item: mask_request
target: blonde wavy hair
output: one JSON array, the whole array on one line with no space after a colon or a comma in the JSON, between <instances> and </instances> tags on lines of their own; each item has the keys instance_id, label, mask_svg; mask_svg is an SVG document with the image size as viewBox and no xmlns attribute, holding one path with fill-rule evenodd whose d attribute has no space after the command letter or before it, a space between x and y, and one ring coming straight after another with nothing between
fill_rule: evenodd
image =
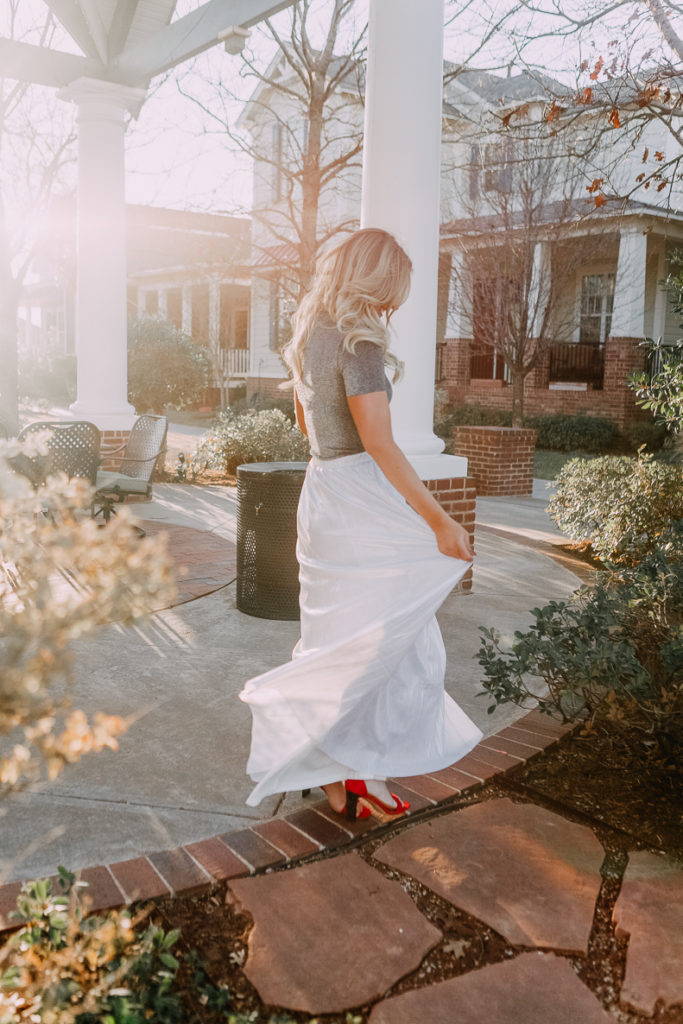
<instances>
[{"instance_id":1,"label":"blonde wavy hair","mask_svg":"<svg viewBox=\"0 0 683 1024\"><path fill-rule=\"evenodd\" d=\"M362 340L377 344L383 351L386 365L394 370L394 382L401 377L403 365L390 350L389 326L391 315L406 299L409 293L412 264L407 254L391 234L381 229L368 228L357 231L319 260L311 289L304 297L292 319L294 337L281 353L292 374L289 387L301 380L304 351L314 325L322 314L328 314L342 335L344 349L353 352L357 343Z\"/></svg>"}]
</instances>

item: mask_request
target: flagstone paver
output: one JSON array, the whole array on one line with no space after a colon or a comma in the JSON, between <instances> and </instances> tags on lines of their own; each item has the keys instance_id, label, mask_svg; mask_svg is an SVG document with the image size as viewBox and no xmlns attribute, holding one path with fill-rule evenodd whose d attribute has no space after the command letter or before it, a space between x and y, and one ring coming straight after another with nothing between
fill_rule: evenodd
<instances>
[{"instance_id":1,"label":"flagstone paver","mask_svg":"<svg viewBox=\"0 0 683 1024\"><path fill-rule=\"evenodd\" d=\"M243 909L255 919L244 971L265 1004L312 1013L337 1012L378 998L402 977L416 968L428 951L441 940L441 933L418 912L412 901L397 883L388 880L353 853L286 871L231 881L230 889Z\"/></svg>"},{"instance_id":2,"label":"flagstone paver","mask_svg":"<svg viewBox=\"0 0 683 1024\"><path fill-rule=\"evenodd\" d=\"M650 1015L654 1010L656 999L661 998L668 1004L683 1001L683 866L658 855L640 851L631 854L620 892L613 913L618 933L630 933L625 976L621 992L621 1000Z\"/></svg>"},{"instance_id":3,"label":"flagstone paver","mask_svg":"<svg viewBox=\"0 0 683 1024\"><path fill-rule=\"evenodd\" d=\"M491 965L425 988L410 991L375 1005L368 1024L416 1024L421 1021L431 1024L610 1024L613 1020L590 991L579 980L568 961L554 955L533 952L522 954L512 960Z\"/></svg>"},{"instance_id":4,"label":"flagstone paver","mask_svg":"<svg viewBox=\"0 0 683 1024\"><path fill-rule=\"evenodd\" d=\"M604 855L600 843L588 828L568 821L538 805L517 803L504 798L488 800L406 830L391 840L375 853L377 859L414 877L457 906L489 924L512 943L581 951L586 949L601 880L599 871Z\"/></svg>"}]
</instances>

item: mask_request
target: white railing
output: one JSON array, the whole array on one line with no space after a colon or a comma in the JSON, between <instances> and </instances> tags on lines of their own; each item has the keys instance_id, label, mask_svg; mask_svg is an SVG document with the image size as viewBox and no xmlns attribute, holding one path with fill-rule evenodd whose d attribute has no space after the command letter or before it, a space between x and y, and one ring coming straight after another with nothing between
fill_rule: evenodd
<instances>
[{"instance_id":1,"label":"white railing","mask_svg":"<svg viewBox=\"0 0 683 1024\"><path fill-rule=\"evenodd\" d=\"M218 370L224 381L236 377L246 377L249 371L249 349L226 349L218 353Z\"/></svg>"}]
</instances>

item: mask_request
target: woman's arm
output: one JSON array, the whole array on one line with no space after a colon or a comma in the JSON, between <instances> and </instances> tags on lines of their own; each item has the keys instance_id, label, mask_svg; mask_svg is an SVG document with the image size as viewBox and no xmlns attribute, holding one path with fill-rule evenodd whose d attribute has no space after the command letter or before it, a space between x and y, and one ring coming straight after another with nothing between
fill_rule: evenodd
<instances>
[{"instance_id":1,"label":"woman's arm","mask_svg":"<svg viewBox=\"0 0 683 1024\"><path fill-rule=\"evenodd\" d=\"M295 410L296 420L299 429L308 437L308 432L305 421L303 409L297 395L296 391L294 391Z\"/></svg>"},{"instance_id":2,"label":"woman's arm","mask_svg":"<svg viewBox=\"0 0 683 1024\"><path fill-rule=\"evenodd\" d=\"M435 533L439 550L444 554L467 561L472 561L473 556L469 536L466 530L449 517L423 483L393 438L388 398L385 391L347 397L349 408L364 447L390 482Z\"/></svg>"}]
</instances>

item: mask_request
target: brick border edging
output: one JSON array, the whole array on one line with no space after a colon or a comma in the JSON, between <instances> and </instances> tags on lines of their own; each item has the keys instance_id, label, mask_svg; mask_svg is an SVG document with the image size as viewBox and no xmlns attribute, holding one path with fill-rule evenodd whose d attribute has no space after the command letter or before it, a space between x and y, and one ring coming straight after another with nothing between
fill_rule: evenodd
<instances>
[{"instance_id":1,"label":"brick border edging","mask_svg":"<svg viewBox=\"0 0 683 1024\"><path fill-rule=\"evenodd\" d=\"M89 912L120 908L135 902L163 897L188 896L207 891L222 882L277 867L290 866L326 851L340 851L393 826L380 823L373 818L352 823L333 813L324 800L282 818L267 819L247 828L124 861L82 869L75 873L80 880L88 883L87 895ZM390 782L391 787L401 798L411 801L411 816L453 801L480 788L494 777L506 774L560 740L566 733L574 730L579 723L562 723L534 710L481 742L470 753L450 767L424 775ZM0 932L13 930L20 926L7 920L23 883L17 880L0 886Z\"/></svg>"}]
</instances>

